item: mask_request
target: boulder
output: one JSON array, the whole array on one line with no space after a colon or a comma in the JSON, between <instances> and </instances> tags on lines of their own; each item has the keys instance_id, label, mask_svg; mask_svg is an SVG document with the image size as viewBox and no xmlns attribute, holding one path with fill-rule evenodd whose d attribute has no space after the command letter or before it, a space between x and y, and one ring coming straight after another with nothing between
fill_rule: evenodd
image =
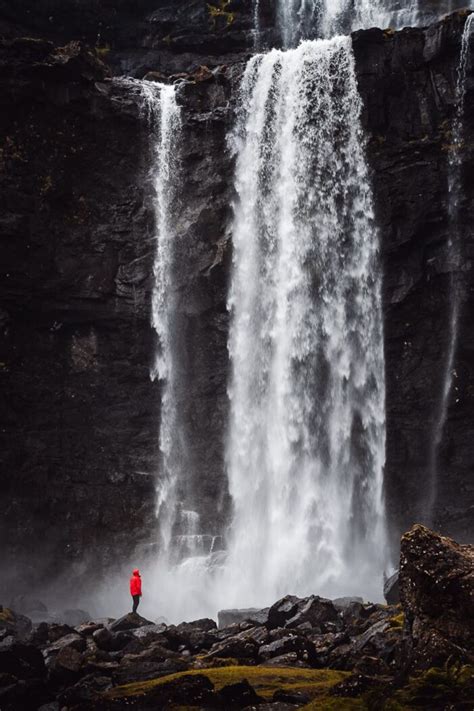
<instances>
[{"instance_id":1,"label":"boulder","mask_svg":"<svg viewBox=\"0 0 474 711\"><path fill-rule=\"evenodd\" d=\"M87 643L85 638L75 632L69 634L63 635L45 648L45 653L48 655L53 654L67 647L74 649L79 652L85 652L87 645Z\"/></svg>"},{"instance_id":2,"label":"boulder","mask_svg":"<svg viewBox=\"0 0 474 711\"><path fill-rule=\"evenodd\" d=\"M399 581L399 572L398 570L385 580L383 590L384 597L388 605L395 605L400 602Z\"/></svg>"},{"instance_id":3,"label":"boulder","mask_svg":"<svg viewBox=\"0 0 474 711\"><path fill-rule=\"evenodd\" d=\"M104 624L89 621L78 625L73 628L77 633L87 637L88 636L92 636L95 631L104 627Z\"/></svg>"},{"instance_id":4,"label":"boulder","mask_svg":"<svg viewBox=\"0 0 474 711\"><path fill-rule=\"evenodd\" d=\"M115 633L106 628L100 628L92 633L92 639L99 649L108 652L115 652L124 649L134 638L130 632L117 632Z\"/></svg>"},{"instance_id":5,"label":"boulder","mask_svg":"<svg viewBox=\"0 0 474 711\"><path fill-rule=\"evenodd\" d=\"M223 658L232 658L240 660L256 660L258 648L256 643L251 640L240 638L236 636L217 643L212 646L209 652L205 655L204 659L211 659L216 657Z\"/></svg>"},{"instance_id":6,"label":"boulder","mask_svg":"<svg viewBox=\"0 0 474 711\"><path fill-rule=\"evenodd\" d=\"M48 623L40 623L38 628L44 629L45 624L47 628L48 640L52 643L66 636L71 635L76 635L78 634L74 628L69 626L69 625L58 623L47 624Z\"/></svg>"},{"instance_id":7,"label":"boulder","mask_svg":"<svg viewBox=\"0 0 474 711\"><path fill-rule=\"evenodd\" d=\"M268 620L268 616L269 608L260 609L256 608L249 608L245 609L234 609L222 610L218 612L218 628L222 629L234 624L242 622L247 620L256 625L265 625Z\"/></svg>"},{"instance_id":8,"label":"boulder","mask_svg":"<svg viewBox=\"0 0 474 711\"><path fill-rule=\"evenodd\" d=\"M127 613L127 614L111 623L109 627L111 631L115 632L131 630L154 624L154 623L142 617L136 613Z\"/></svg>"},{"instance_id":9,"label":"boulder","mask_svg":"<svg viewBox=\"0 0 474 711\"><path fill-rule=\"evenodd\" d=\"M301 599L295 596L288 595L278 601L272 606L269 608L266 626L270 629L284 626L287 620L292 618L298 609L298 605L301 601Z\"/></svg>"},{"instance_id":10,"label":"boulder","mask_svg":"<svg viewBox=\"0 0 474 711\"><path fill-rule=\"evenodd\" d=\"M133 635L140 639L144 639L151 636L157 637L165 631L167 627L165 624L153 624L137 628L132 630Z\"/></svg>"},{"instance_id":11,"label":"boulder","mask_svg":"<svg viewBox=\"0 0 474 711\"><path fill-rule=\"evenodd\" d=\"M266 661L274 657L278 657L290 653L295 653L300 661L310 664L316 662L316 653L313 643L301 636L294 634L289 634L282 638L261 646L258 650L258 656L261 661Z\"/></svg>"},{"instance_id":12,"label":"boulder","mask_svg":"<svg viewBox=\"0 0 474 711\"><path fill-rule=\"evenodd\" d=\"M32 630L32 622L29 618L10 609L0 606L0 632L4 633L2 636L12 635L18 639L25 640Z\"/></svg>"},{"instance_id":13,"label":"boulder","mask_svg":"<svg viewBox=\"0 0 474 711\"><path fill-rule=\"evenodd\" d=\"M10 674L20 679L41 678L45 676L46 672L43 656L39 650L32 645L15 640L11 635L0 643L0 673Z\"/></svg>"},{"instance_id":14,"label":"boulder","mask_svg":"<svg viewBox=\"0 0 474 711\"><path fill-rule=\"evenodd\" d=\"M287 596L276 603L269 609L267 625L270 629L277 627L295 628L305 623L309 623L312 626L326 632L323 628L326 623L333 623L337 628L341 628L341 620L338 611L331 600L330 600L313 595L309 597L301 599L293 596Z\"/></svg>"},{"instance_id":15,"label":"boulder","mask_svg":"<svg viewBox=\"0 0 474 711\"><path fill-rule=\"evenodd\" d=\"M92 632L92 637L95 643L99 649L106 651L111 651L113 648L113 634L106 628L102 627Z\"/></svg>"},{"instance_id":16,"label":"boulder","mask_svg":"<svg viewBox=\"0 0 474 711\"><path fill-rule=\"evenodd\" d=\"M81 704L86 704L95 700L102 693L110 688L112 683L109 677L105 676L97 676L92 674L83 678L75 684L59 694L58 699L60 704L60 708L75 706Z\"/></svg>"},{"instance_id":17,"label":"boulder","mask_svg":"<svg viewBox=\"0 0 474 711\"><path fill-rule=\"evenodd\" d=\"M358 604L363 604L363 598L356 596L346 596L330 600L337 610L342 611L346 609L355 603Z\"/></svg>"},{"instance_id":18,"label":"boulder","mask_svg":"<svg viewBox=\"0 0 474 711\"><path fill-rule=\"evenodd\" d=\"M65 647L60 650L55 659L55 666L70 672L76 673L80 670L83 660L82 654L72 647Z\"/></svg>"},{"instance_id":19,"label":"boulder","mask_svg":"<svg viewBox=\"0 0 474 711\"><path fill-rule=\"evenodd\" d=\"M57 685L70 685L76 682L81 675L81 671L83 664L83 655L75 649L71 647L63 647L55 657L48 661L48 667L50 679Z\"/></svg>"},{"instance_id":20,"label":"boulder","mask_svg":"<svg viewBox=\"0 0 474 711\"><path fill-rule=\"evenodd\" d=\"M438 534L421 525L416 525L401 538L400 568L399 577L401 602L413 641L413 653L411 662L414 667L425 668L444 665L448 658L474 663L473 645L474 637L474 546L458 544L451 539Z\"/></svg>"},{"instance_id":21,"label":"boulder","mask_svg":"<svg viewBox=\"0 0 474 711\"><path fill-rule=\"evenodd\" d=\"M219 692L219 697L223 700L224 708L228 709L235 708L242 708L246 706L251 706L258 705L264 702L264 699L258 695L246 679L242 680L242 681L224 686Z\"/></svg>"},{"instance_id":22,"label":"boulder","mask_svg":"<svg viewBox=\"0 0 474 711\"><path fill-rule=\"evenodd\" d=\"M302 706L310 702L310 697L306 693L299 691L295 691L278 689L273 695L273 701L278 702L293 704L297 705Z\"/></svg>"},{"instance_id":23,"label":"boulder","mask_svg":"<svg viewBox=\"0 0 474 711\"><path fill-rule=\"evenodd\" d=\"M15 683L5 687L0 687L0 708L4 711L38 711L38 708L45 702L51 700L51 695L44 681L40 679L34 678L30 679L15 680Z\"/></svg>"},{"instance_id":24,"label":"boulder","mask_svg":"<svg viewBox=\"0 0 474 711\"><path fill-rule=\"evenodd\" d=\"M214 621L205 619L190 623L182 623L178 626L172 625L166 627L162 632L163 637L167 640L167 645L172 649L176 651L180 651L186 648L194 652L207 651L218 641L216 625Z\"/></svg>"},{"instance_id":25,"label":"boulder","mask_svg":"<svg viewBox=\"0 0 474 711\"><path fill-rule=\"evenodd\" d=\"M265 661L260 664L260 666L277 667L287 667L306 668L310 668L309 664L299 659L298 654L294 652L290 652L285 654L274 657Z\"/></svg>"},{"instance_id":26,"label":"boulder","mask_svg":"<svg viewBox=\"0 0 474 711\"><path fill-rule=\"evenodd\" d=\"M209 631L217 629L217 626L214 620L207 618L203 618L201 619L189 622L183 622L179 624L176 628L178 632L183 633L189 633L196 630L201 631Z\"/></svg>"}]
</instances>

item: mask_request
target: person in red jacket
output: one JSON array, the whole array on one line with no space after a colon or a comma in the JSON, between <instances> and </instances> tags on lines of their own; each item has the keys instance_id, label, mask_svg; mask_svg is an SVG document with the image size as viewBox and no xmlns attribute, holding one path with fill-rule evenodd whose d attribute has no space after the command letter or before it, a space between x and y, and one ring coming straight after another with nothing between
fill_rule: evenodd
<instances>
[{"instance_id":1,"label":"person in red jacket","mask_svg":"<svg viewBox=\"0 0 474 711\"><path fill-rule=\"evenodd\" d=\"M142 593L141 579L139 569L134 569L130 581L130 593L133 599L133 613L136 613L140 600Z\"/></svg>"}]
</instances>

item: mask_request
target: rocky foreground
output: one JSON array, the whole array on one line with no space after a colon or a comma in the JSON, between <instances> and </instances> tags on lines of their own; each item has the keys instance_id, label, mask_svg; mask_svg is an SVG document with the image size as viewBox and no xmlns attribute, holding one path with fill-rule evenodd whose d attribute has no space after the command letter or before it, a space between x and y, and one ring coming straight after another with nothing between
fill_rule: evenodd
<instances>
[{"instance_id":1,"label":"rocky foreground","mask_svg":"<svg viewBox=\"0 0 474 711\"><path fill-rule=\"evenodd\" d=\"M399 582L401 603L394 605L363 603L349 597L334 602L314 595L303 599L288 595L269 608L245 615L248 619L218 629L213 620L205 619L175 625L155 624L133 613L116 620L108 619L89 621L74 627L64 624L43 622L33 625L30 619L4 607L0 613L0 710L5 711L37 709L44 711L92 709L253 709L283 711L294 709L388 709L474 709L474 546L460 545L417 524L402 538Z\"/></svg>"}]
</instances>

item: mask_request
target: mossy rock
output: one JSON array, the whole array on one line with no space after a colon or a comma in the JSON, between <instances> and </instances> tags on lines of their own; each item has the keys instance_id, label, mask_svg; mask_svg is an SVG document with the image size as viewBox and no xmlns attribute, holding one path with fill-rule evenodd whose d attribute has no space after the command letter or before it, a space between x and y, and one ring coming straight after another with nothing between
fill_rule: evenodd
<instances>
[{"instance_id":1,"label":"mossy rock","mask_svg":"<svg viewBox=\"0 0 474 711\"><path fill-rule=\"evenodd\" d=\"M324 698L332 687L348 676L348 672L329 670L317 670L282 667L248 666L237 666L232 666L194 670L190 670L143 682L139 682L116 687L104 693L103 697L109 700L144 696L159 686L191 674L204 674L213 684L217 691L230 684L236 683L246 679L259 695L266 699L270 700L276 690L283 689L287 691L300 691L305 693L312 699ZM347 706L347 710L365 707ZM334 708L317 706L313 708Z\"/></svg>"},{"instance_id":2,"label":"mossy rock","mask_svg":"<svg viewBox=\"0 0 474 711\"><path fill-rule=\"evenodd\" d=\"M1 623L13 624L15 620L15 617L13 613L10 609L6 608L2 608L0 611L0 625L1 627Z\"/></svg>"},{"instance_id":3,"label":"mossy rock","mask_svg":"<svg viewBox=\"0 0 474 711\"><path fill-rule=\"evenodd\" d=\"M397 615L393 616L389 619L389 623L391 628L403 628L404 626L405 620L405 616L403 612L402 612Z\"/></svg>"},{"instance_id":4,"label":"mossy rock","mask_svg":"<svg viewBox=\"0 0 474 711\"><path fill-rule=\"evenodd\" d=\"M440 704L446 704L447 707L463 709L474 709L474 667L457 665L444 669L432 668L421 674L411 678L408 684L394 695L393 700L400 703L402 709L415 709L422 708L431 709L440 707Z\"/></svg>"}]
</instances>

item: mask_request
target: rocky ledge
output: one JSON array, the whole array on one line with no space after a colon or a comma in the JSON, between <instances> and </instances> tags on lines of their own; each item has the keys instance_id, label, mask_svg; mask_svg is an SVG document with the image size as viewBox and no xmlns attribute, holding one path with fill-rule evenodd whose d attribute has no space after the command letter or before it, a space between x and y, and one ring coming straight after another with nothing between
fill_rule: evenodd
<instances>
[{"instance_id":1,"label":"rocky ledge","mask_svg":"<svg viewBox=\"0 0 474 711\"><path fill-rule=\"evenodd\" d=\"M313 595L302 599L289 594L264 611L249 610L249 618L218 629L213 619L203 619L176 625L156 624L132 613L118 619L93 620L74 626L43 622L33 625L30 619L8 608L0 611L0 705L3 711L109 709L252 709L283 711L300 708L317 709L473 709L474 698L474 546L462 546L417 524L401 538L400 605L368 604L349 598L333 601Z\"/></svg>"}]
</instances>

